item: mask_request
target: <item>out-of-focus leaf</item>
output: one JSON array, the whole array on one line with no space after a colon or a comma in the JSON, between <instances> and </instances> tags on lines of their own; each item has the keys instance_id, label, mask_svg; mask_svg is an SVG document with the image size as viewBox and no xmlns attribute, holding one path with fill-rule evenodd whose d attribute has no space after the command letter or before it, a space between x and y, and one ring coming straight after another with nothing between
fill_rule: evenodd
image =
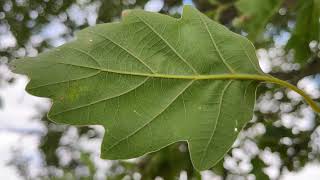
<instances>
[{"instance_id":1,"label":"out-of-focus leaf","mask_svg":"<svg viewBox=\"0 0 320 180\"><path fill-rule=\"evenodd\" d=\"M248 34L248 38L253 41L255 41L261 34L264 28L270 19L278 10L283 1L284 0L239 0L236 4L236 6L239 10L241 12L241 16L235 20L239 24L246 30Z\"/></svg>"},{"instance_id":2,"label":"out-of-focus leaf","mask_svg":"<svg viewBox=\"0 0 320 180\"><path fill-rule=\"evenodd\" d=\"M183 148L187 150L187 144L183 143L178 143L180 144L175 144L163 149L164 150L154 153L142 163L140 163L140 172L145 175L144 179L153 179L157 176L161 176L165 179L175 179L180 176L179 175L182 170L186 171L188 172L188 176L189 178L197 176L198 172L194 169L190 160L189 154L188 151L182 152L181 152L179 147L185 147Z\"/></svg>"},{"instance_id":3,"label":"out-of-focus leaf","mask_svg":"<svg viewBox=\"0 0 320 180\"><path fill-rule=\"evenodd\" d=\"M266 133L258 139L258 145L260 149L269 148L273 152L277 152L281 158L284 166L290 171L299 169L299 167L304 166L308 159L308 155L312 150L309 145L311 135L313 131L309 131L301 132L298 134L293 134L291 129L286 128L282 126L278 127L272 125L272 123L268 123L266 126ZM285 138L292 143L288 144L285 144L280 141Z\"/></svg>"},{"instance_id":4,"label":"out-of-focus leaf","mask_svg":"<svg viewBox=\"0 0 320 180\"><path fill-rule=\"evenodd\" d=\"M149 0L135 0L137 1L133 4L123 4L123 1L117 0L101 0L101 5L98 16L99 21L106 22L111 22L113 18L120 17L123 10L128 9L135 8L133 7L139 6L143 8L143 5Z\"/></svg>"},{"instance_id":5,"label":"out-of-focus leaf","mask_svg":"<svg viewBox=\"0 0 320 180\"><path fill-rule=\"evenodd\" d=\"M298 4L298 12L297 16L296 25L291 37L287 45L287 49L295 49L295 60L300 63L305 64L312 54L311 50L309 47L309 43L314 40L320 42L320 0L301 0Z\"/></svg>"},{"instance_id":6,"label":"out-of-focus leaf","mask_svg":"<svg viewBox=\"0 0 320 180\"><path fill-rule=\"evenodd\" d=\"M32 0L19 1L15 1L1 0L0 3L0 7L11 7L9 11L3 11L1 8L0 12L5 15L5 20L0 19L0 23L8 24L12 33L15 37L19 46L23 46L27 41L31 35L33 30L39 28L42 24L46 23L50 20L46 15L50 14L51 15L57 15L62 12L63 12L75 2L75 0L61 1L60 2L54 1ZM32 11L36 11L39 13L36 19L31 18L30 13ZM33 24L32 26L29 24Z\"/></svg>"},{"instance_id":7,"label":"out-of-focus leaf","mask_svg":"<svg viewBox=\"0 0 320 180\"><path fill-rule=\"evenodd\" d=\"M54 166L58 166L59 164L59 159L57 156L56 152L59 146L59 143L62 136L63 132L59 131L50 131L44 139L42 144L40 147L40 148L43 152L45 155L44 157L47 163L47 165Z\"/></svg>"},{"instance_id":8,"label":"out-of-focus leaf","mask_svg":"<svg viewBox=\"0 0 320 180\"><path fill-rule=\"evenodd\" d=\"M219 4L219 1L217 0L209 0L207 1L213 5Z\"/></svg>"},{"instance_id":9,"label":"out-of-focus leaf","mask_svg":"<svg viewBox=\"0 0 320 180\"><path fill-rule=\"evenodd\" d=\"M256 180L269 180L269 176L267 175L263 172L263 168L267 167L266 166L264 162L258 157L255 158L251 161L253 168L252 172L255 176Z\"/></svg>"}]
</instances>

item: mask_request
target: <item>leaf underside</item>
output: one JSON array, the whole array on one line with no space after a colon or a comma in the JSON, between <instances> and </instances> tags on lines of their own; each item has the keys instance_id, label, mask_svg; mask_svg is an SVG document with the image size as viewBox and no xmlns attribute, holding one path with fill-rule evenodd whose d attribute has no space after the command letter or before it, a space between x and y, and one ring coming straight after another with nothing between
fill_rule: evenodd
<instances>
[{"instance_id":1,"label":"leaf underside","mask_svg":"<svg viewBox=\"0 0 320 180\"><path fill-rule=\"evenodd\" d=\"M101 149L101 158L112 159L125 159L137 157L149 152L153 152L178 141L187 141L189 146L190 154L194 166L199 170L208 169L217 163L231 147L239 132L252 117L256 90L259 82L254 80L224 79L223 75L234 75L241 74L264 75L258 65L254 47L246 38L233 33L221 25L211 20L190 6L185 6L182 18L177 19L164 15L136 10L130 12L121 23L102 24L82 30L77 35L77 40L40 55L35 58L28 58L14 61L15 72L28 75L31 79L26 90L33 95L52 98L53 105L48 115L49 119L58 123L63 123L75 125L103 125L106 130ZM215 75L223 77L217 79Z\"/></svg>"}]
</instances>

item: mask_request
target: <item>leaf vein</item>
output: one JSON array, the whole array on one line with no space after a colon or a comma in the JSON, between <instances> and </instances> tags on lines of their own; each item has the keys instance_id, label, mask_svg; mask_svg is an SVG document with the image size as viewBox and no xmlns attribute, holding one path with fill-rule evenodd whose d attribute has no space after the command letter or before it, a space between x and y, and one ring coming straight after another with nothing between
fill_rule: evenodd
<instances>
[{"instance_id":1,"label":"leaf vein","mask_svg":"<svg viewBox=\"0 0 320 180\"><path fill-rule=\"evenodd\" d=\"M203 15L199 14L199 17L201 21L204 25L210 37L211 41L213 44L218 53L219 56L224 65L228 68L231 73L235 73L235 71L227 62L223 56L218 46L215 41L215 40L212 35L207 24L202 18L201 16Z\"/></svg>"},{"instance_id":2,"label":"leaf vein","mask_svg":"<svg viewBox=\"0 0 320 180\"><path fill-rule=\"evenodd\" d=\"M60 84L63 83L68 83L66 82L81 80L89 78L96 76L102 72L103 71L97 71L96 73L92 74L88 75L90 76L85 76L73 79L68 79L70 80L56 82L42 85L34 87L28 88L28 90L32 90L47 86Z\"/></svg>"},{"instance_id":3,"label":"leaf vein","mask_svg":"<svg viewBox=\"0 0 320 180\"><path fill-rule=\"evenodd\" d=\"M220 99L218 108L218 112L214 126L213 130L212 131L211 135L207 144L204 149L204 152L200 160L200 166L202 166L204 161L204 159L206 156L207 155L209 146L212 142L213 137L215 133L217 126L218 122L219 123L221 112L223 101L223 100L225 93L230 86L233 81L234 80L230 80L226 85L222 91Z\"/></svg>"},{"instance_id":4,"label":"leaf vein","mask_svg":"<svg viewBox=\"0 0 320 180\"><path fill-rule=\"evenodd\" d=\"M66 46L65 48L71 49L78 52L82 54L84 54L89 57L94 61L96 62L99 67L101 67L101 65L97 59L89 53L83 50L73 47L68 47Z\"/></svg>"},{"instance_id":5,"label":"leaf vein","mask_svg":"<svg viewBox=\"0 0 320 180\"><path fill-rule=\"evenodd\" d=\"M145 78L142 82L131 88L114 96L113 96L106 98L94 101L95 102L90 102L90 103L79 106L65 110L51 115L52 116L54 116L64 113L75 110L90 106L101 102L109 100L115 98L122 96L138 88L144 84L145 84L145 82L150 78L148 77L146 78Z\"/></svg>"},{"instance_id":6,"label":"leaf vein","mask_svg":"<svg viewBox=\"0 0 320 180\"><path fill-rule=\"evenodd\" d=\"M257 67L257 66L249 55L246 48L244 46L241 40L240 43L242 49L245 53L246 56L249 60L252 65L253 65L254 69L256 69L259 73L263 73L259 67Z\"/></svg>"},{"instance_id":7,"label":"leaf vein","mask_svg":"<svg viewBox=\"0 0 320 180\"><path fill-rule=\"evenodd\" d=\"M161 38L162 41L167 44L170 48L184 63L188 65L191 70L196 74L199 74L195 68L184 58L183 57L183 56L174 49L171 44L158 33L149 23L142 18L136 15L134 15L138 18L146 25L150 28L152 32L153 32L160 38Z\"/></svg>"},{"instance_id":8,"label":"leaf vein","mask_svg":"<svg viewBox=\"0 0 320 180\"><path fill-rule=\"evenodd\" d=\"M112 145L107 149L106 148L107 153L109 151L123 141L127 140L128 139L139 132L140 131L144 128L148 126L151 123L166 110L183 94L193 83L195 81L193 80L189 82L183 90L182 91L178 93L168 105L162 110L153 117L152 117L150 121L146 122L144 125L132 132L132 133L121 139L117 142Z\"/></svg>"},{"instance_id":9,"label":"leaf vein","mask_svg":"<svg viewBox=\"0 0 320 180\"><path fill-rule=\"evenodd\" d=\"M154 70L141 59L129 50L116 42L110 38L102 34L98 33L94 31L87 31L95 35L102 37L106 40L108 40L125 51L141 63L146 67L153 73L156 73L155 70Z\"/></svg>"}]
</instances>

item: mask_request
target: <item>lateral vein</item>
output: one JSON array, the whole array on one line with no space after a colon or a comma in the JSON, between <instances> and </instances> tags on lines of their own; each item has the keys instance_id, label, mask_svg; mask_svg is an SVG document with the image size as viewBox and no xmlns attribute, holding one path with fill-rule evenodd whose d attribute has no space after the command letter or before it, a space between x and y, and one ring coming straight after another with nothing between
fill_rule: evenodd
<instances>
[{"instance_id":1,"label":"lateral vein","mask_svg":"<svg viewBox=\"0 0 320 180\"><path fill-rule=\"evenodd\" d=\"M222 106L223 102L224 96L226 92L232 83L234 81L230 80L225 86L222 91L221 94L218 107L218 113L214 124L214 128L213 129L210 137L207 144L204 149L204 152L200 160L200 166L204 165L203 164L204 158L206 157L208 150L209 147L212 142L216 129L220 119Z\"/></svg>"},{"instance_id":2,"label":"lateral vein","mask_svg":"<svg viewBox=\"0 0 320 180\"><path fill-rule=\"evenodd\" d=\"M205 26L206 30L208 33L210 37L211 41L218 53L220 58L224 65L228 68L231 73L236 73L235 71L227 62L220 51L219 47L218 46L215 41L215 40L210 32L207 24L202 18L200 14L199 17L201 21Z\"/></svg>"},{"instance_id":3,"label":"lateral vein","mask_svg":"<svg viewBox=\"0 0 320 180\"><path fill-rule=\"evenodd\" d=\"M161 37L161 40L167 44L170 48L184 63L188 65L191 70L196 74L199 74L195 68L183 57L182 56L182 55L175 50L170 43L159 34L151 25L142 18L136 15L135 16L139 19L146 25L147 25L147 27L151 29L151 31L155 33L160 39Z\"/></svg>"},{"instance_id":4,"label":"lateral vein","mask_svg":"<svg viewBox=\"0 0 320 180\"><path fill-rule=\"evenodd\" d=\"M122 49L136 59L146 67L153 73L156 73L155 70L154 70L141 59L129 50L126 48L122 46L110 38L102 34L92 31L88 31L90 30L87 31L95 35L102 37L106 40L107 40L111 42Z\"/></svg>"},{"instance_id":5,"label":"lateral vein","mask_svg":"<svg viewBox=\"0 0 320 180\"><path fill-rule=\"evenodd\" d=\"M189 87L193 84L194 80L192 80L180 91L173 99L166 107L154 116L147 122L142 126L134 131L132 133L121 139L109 147L106 151L109 151L120 143L134 135L147 126L151 123L166 110L183 94Z\"/></svg>"}]
</instances>

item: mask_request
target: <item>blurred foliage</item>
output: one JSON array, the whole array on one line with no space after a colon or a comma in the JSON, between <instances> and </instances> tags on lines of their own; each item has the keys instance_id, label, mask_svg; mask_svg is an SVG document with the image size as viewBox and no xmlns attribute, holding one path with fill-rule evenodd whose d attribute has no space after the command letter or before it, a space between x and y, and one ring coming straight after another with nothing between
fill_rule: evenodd
<instances>
[{"instance_id":1,"label":"blurred foliage","mask_svg":"<svg viewBox=\"0 0 320 180\"><path fill-rule=\"evenodd\" d=\"M312 54L320 52L315 48L310 48L309 45L310 41L319 42L320 40L320 19L319 21L320 15L320 0L307 0L303 1L299 1L296 7L297 16L296 25L292 33L292 36L289 41L287 45L287 49L295 49L295 58L297 62L305 64Z\"/></svg>"},{"instance_id":2,"label":"blurred foliage","mask_svg":"<svg viewBox=\"0 0 320 180\"><path fill-rule=\"evenodd\" d=\"M130 9L136 7L136 6L140 6L142 9L143 5L147 2L147 0L143 0L129 1L126 2L128 3L122 3L127 1L112 0L102 0L102 4L99 13L99 20L102 22L110 22L114 19L112 18L118 17L118 19L121 15L121 12L126 9ZM131 2L136 2L134 3L129 3Z\"/></svg>"},{"instance_id":3,"label":"blurred foliage","mask_svg":"<svg viewBox=\"0 0 320 180\"><path fill-rule=\"evenodd\" d=\"M278 11L281 4L282 4L283 0L268 0L264 1L258 0L241 0L237 1L236 6L239 10L241 12L241 16L240 17L235 19L233 23L238 24L240 23L244 28L248 34L248 38L253 41L257 40L257 36L261 35L261 33L271 17Z\"/></svg>"},{"instance_id":4,"label":"blurred foliage","mask_svg":"<svg viewBox=\"0 0 320 180\"><path fill-rule=\"evenodd\" d=\"M288 53L292 48L295 53L294 61L302 65L303 72L286 73L286 80L292 80L297 73L302 78L304 73L308 75L309 65L314 66L314 62L319 60L319 51L318 44L320 40L320 0L314 0L193 0L194 5L211 18L225 25L232 30L247 36L260 48L268 48L274 46L276 37L283 32L290 32L289 42L285 45ZM96 154L83 150L79 145L78 139L85 138L92 140L101 139L102 135L93 128L89 127L76 127L77 138L67 143L63 143L67 131L74 131L75 127L59 125L43 120L48 132L43 136L40 148L42 153L43 169L38 179L123 179L153 179L158 176L167 179L178 179L182 171L187 173L189 179L201 179L200 173L194 170L189 158L187 145L183 143L174 144L159 151L144 156L132 161L113 161L107 172L100 173L97 164ZM234 145L225 159L210 170L224 179L243 177L247 178L253 173L258 180L270 179L264 169L270 165L261 158L262 152L267 150L279 155L281 162L279 169L281 174L287 170L296 171L302 168L306 163L316 160L320 160L319 153L311 148L311 136L316 133L319 122L318 116L312 129L296 132L292 128L279 125L280 110L268 113L257 110L255 120L248 124L244 131L252 131L251 128L258 124L263 124L266 133L252 137L244 135L239 138L240 143ZM66 15L68 10L75 3L82 7L86 7L93 2L98 2L100 6L97 19L97 23L116 21L120 19L122 10L133 8L143 8L149 0L0 0L0 36L4 34L4 27L8 28L18 41L16 46L0 50L0 58L6 57L10 60L17 57L17 50L29 47L31 37L38 34L44 26L52 21L53 17L60 17ZM253 168L245 172L238 172L226 166L227 157L232 157L234 150L242 149L246 141L254 142L260 151L249 159ZM164 5L160 12L171 15L176 17L183 0L164 0ZM16 166L22 176L29 180L31 175L28 171L28 160L24 160L17 151L17 157L10 163ZM88 23L79 26L68 17L62 22L70 29L64 36L68 41L75 31L88 26ZM33 48L40 52L52 47L49 40L45 40ZM263 85L260 91L266 92L271 91L284 93L285 91ZM302 103L296 103L289 112L297 112ZM71 152L68 162L59 152ZM281 103L291 103L287 98L281 98ZM309 47L311 40L315 43L313 50ZM37 16L31 15L31 11L37 11ZM320 66L317 70L311 72L320 73ZM237 166L241 163L238 159Z\"/></svg>"},{"instance_id":5,"label":"blurred foliage","mask_svg":"<svg viewBox=\"0 0 320 180\"><path fill-rule=\"evenodd\" d=\"M59 0L55 1L33 0L18 1L4 0L0 0L0 6L3 10L1 13L4 18L0 18L0 25L9 25L11 33L16 37L17 43L17 47L22 47L26 44L30 37L34 32L38 30L45 24L49 22L51 17L59 15L61 12L65 12L74 2L73 0ZM12 53L13 53L15 48L11 49L7 49L4 51L0 51L0 56L7 56L11 57ZM32 17L31 12L33 11L37 13L36 17Z\"/></svg>"}]
</instances>

